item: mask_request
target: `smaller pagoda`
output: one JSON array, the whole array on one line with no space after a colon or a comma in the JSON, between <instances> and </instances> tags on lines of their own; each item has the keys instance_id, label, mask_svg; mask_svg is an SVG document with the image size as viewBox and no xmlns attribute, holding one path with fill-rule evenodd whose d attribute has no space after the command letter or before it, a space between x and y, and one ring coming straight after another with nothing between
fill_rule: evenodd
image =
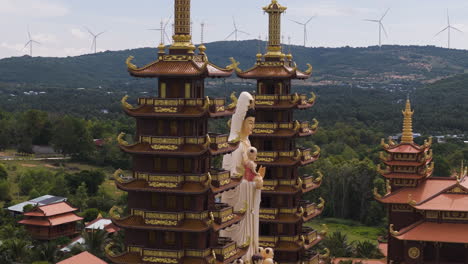
<instances>
[{"instance_id":1,"label":"smaller pagoda","mask_svg":"<svg viewBox=\"0 0 468 264\"><path fill-rule=\"evenodd\" d=\"M431 140L427 140L423 145L413 143L412 122L411 102L407 100L406 107L403 112L404 118L401 142L397 144L391 140L388 143L381 141L386 154L381 154L382 161L386 166L385 170L379 167L379 171L387 180L387 193L383 195L379 194L378 190L374 189L375 198L380 202L387 205L389 214L388 253L388 263L468 263L468 251L466 247L468 242L468 188L467 169L462 167L457 175L450 177L433 177L434 162L432 161Z\"/></svg>"},{"instance_id":2,"label":"smaller pagoda","mask_svg":"<svg viewBox=\"0 0 468 264\"><path fill-rule=\"evenodd\" d=\"M76 235L78 232L77 227L77 223L84 219L74 214L78 209L73 207L66 202L62 202L35 207L30 212L24 213L24 219L18 222L24 225L32 238L39 240L52 240L61 237L70 237Z\"/></svg>"}]
</instances>

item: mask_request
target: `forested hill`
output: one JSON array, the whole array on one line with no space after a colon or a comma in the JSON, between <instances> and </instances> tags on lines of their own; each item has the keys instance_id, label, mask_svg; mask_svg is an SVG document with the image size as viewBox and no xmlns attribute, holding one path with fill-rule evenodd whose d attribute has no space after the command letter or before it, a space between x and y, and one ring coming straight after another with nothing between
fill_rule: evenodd
<instances>
[{"instance_id":1,"label":"forested hill","mask_svg":"<svg viewBox=\"0 0 468 264\"><path fill-rule=\"evenodd\" d=\"M340 84L358 84L368 88L379 84L412 83L431 82L437 79L455 74L463 73L468 67L468 51L439 48L431 46L391 46L360 48L306 48L298 46L292 46L291 51L300 69L306 69L306 63L311 63L314 67L314 84L324 81ZM156 59L157 48L142 48L133 50L111 51L66 58L31 57L27 56L10 58L0 60L0 83L22 83L59 85L69 87L76 87L129 81L131 77L126 72L125 59L131 55L135 57L134 63L141 66ZM244 69L251 67L254 62L256 53L265 47L265 42L251 40L247 41L231 41L217 42L206 44L210 60L219 65L224 66L229 64L229 57L233 57L241 63L240 67ZM285 47L285 52L289 51L289 47Z\"/></svg>"}]
</instances>

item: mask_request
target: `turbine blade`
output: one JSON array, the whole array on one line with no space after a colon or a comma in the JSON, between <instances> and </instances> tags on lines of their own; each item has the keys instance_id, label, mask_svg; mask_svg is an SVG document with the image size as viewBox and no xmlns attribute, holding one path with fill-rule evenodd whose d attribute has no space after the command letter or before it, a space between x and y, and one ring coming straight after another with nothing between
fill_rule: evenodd
<instances>
[{"instance_id":1,"label":"turbine blade","mask_svg":"<svg viewBox=\"0 0 468 264\"><path fill-rule=\"evenodd\" d=\"M171 15L164 25L163 28L165 29L168 24L171 20L172 19L172 15Z\"/></svg>"},{"instance_id":2,"label":"turbine blade","mask_svg":"<svg viewBox=\"0 0 468 264\"><path fill-rule=\"evenodd\" d=\"M96 35L87 27L84 28L94 37Z\"/></svg>"},{"instance_id":3,"label":"turbine blade","mask_svg":"<svg viewBox=\"0 0 468 264\"><path fill-rule=\"evenodd\" d=\"M447 8L447 18L448 26L450 26L450 20L449 15L449 11Z\"/></svg>"},{"instance_id":4,"label":"turbine blade","mask_svg":"<svg viewBox=\"0 0 468 264\"><path fill-rule=\"evenodd\" d=\"M32 37L31 36L30 30L28 25L28 37L30 41Z\"/></svg>"},{"instance_id":5,"label":"turbine blade","mask_svg":"<svg viewBox=\"0 0 468 264\"><path fill-rule=\"evenodd\" d=\"M288 19L291 21L300 25L304 26L304 24L294 20Z\"/></svg>"},{"instance_id":6,"label":"turbine blade","mask_svg":"<svg viewBox=\"0 0 468 264\"><path fill-rule=\"evenodd\" d=\"M99 33L94 37L97 37L107 32L108 31L103 31Z\"/></svg>"},{"instance_id":7,"label":"turbine blade","mask_svg":"<svg viewBox=\"0 0 468 264\"><path fill-rule=\"evenodd\" d=\"M365 19L363 19L363 21L376 22L381 22L379 20Z\"/></svg>"},{"instance_id":8,"label":"turbine blade","mask_svg":"<svg viewBox=\"0 0 468 264\"><path fill-rule=\"evenodd\" d=\"M234 16L232 17L233 21L233 25L235 30L237 30L237 27Z\"/></svg>"},{"instance_id":9,"label":"turbine blade","mask_svg":"<svg viewBox=\"0 0 468 264\"><path fill-rule=\"evenodd\" d=\"M165 30L164 33L164 34L169 44L170 42L171 44L171 39L167 33L166 32Z\"/></svg>"},{"instance_id":10,"label":"turbine blade","mask_svg":"<svg viewBox=\"0 0 468 264\"><path fill-rule=\"evenodd\" d=\"M384 24L380 22L380 24L386 37L387 39L388 37L388 35L385 29Z\"/></svg>"},{"instance_id":11,"label":"turbine blade","mask_svg":"<svg viewBox=\"0 0 468 264\"><path fill-rule=\"evenodd\" d=\"M308 24L312 19L316 17L316 15L312 16L306 23L303 24Z\"/></svg>"},{"instance_id":12,"label":"turbine blade","mask_svg":"<svg viewBox=\"0 0 468 264\"><path fill-rule=\"evenodd\" d=\"M31 42L31 40L27 42L23 48L24 50Z\"/></svg>"},{"instance_id":13,"label":"turbine blade","mask_svg":"<svg viewBox=\"0 0 468 264\"><path fill-rule=\"evenodd\" d=\"M438 36L440 34L449 28L450 27L447 27L445 28L437 33L437 34L434 35L434 37Z\"/></svg>"},{"instance_id":14,"label":"turbine blade","mask_svg":"<svg viewBox=\"0 0 468 264\"><path fill-rule=\"evenodd\" d=\"M232 33L228 35L225 39L226 40L232 36L236 31L233 31Z\"/></svg>"},{"instance_id":15,"label":"turbine blade","mask_svg":"<svg viewBox=\"0 0 468 264\"><path fill-rule=\"evenodd\" d=\"M34 40L31 40L32 42L37 44L41 45L41 43Z\"/></svg>"},{"instance_id":16,"label":"turbine blade","mask_svg":"<svg viewBox=\"0 0 468 264\"><path fill-rule=\"evenodd\" d=\"M450 28L462 33L463 33L463 31L459 29L452 26L450 26Z\"/></svg>"},{"instance_id":17,"label":"turbine blade","mask_svg":"<svg viewBox=\"0 0 468 264\"><path fill-rule=\"evenodd\" d=\"M390 9L389 7L381 18L380 21L382 21L389 11Z\"/></svg>"},{"instance_id":18,"label":"turbine blade","mask_svg":"<svg viewBox=\"0 0 468 264\"><path fill-rule=\"evenodd\" d=\"M238 32L245 34L250 35L250 34L244 31L238 30Z\"/></svg>"}]
</instances>

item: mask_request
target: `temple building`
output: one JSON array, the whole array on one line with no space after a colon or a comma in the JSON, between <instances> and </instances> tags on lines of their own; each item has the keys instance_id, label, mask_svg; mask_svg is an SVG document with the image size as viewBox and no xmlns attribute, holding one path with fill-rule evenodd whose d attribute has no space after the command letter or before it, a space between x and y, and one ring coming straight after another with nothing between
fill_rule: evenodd
<instances>
[{"instance_id":1,"label":"temple building","mask_svg":"<svg viewBox=\"0 0 468 264\"><path fill-rule=\"evenodd\" d=\"M84 219L74 214L78 209L71 206L66 201L52 204L39 206L35 207L30 211L23 214L24 219L18 222L19 224L23 224L33 239L42 240L53 240L62 237L72 237L78 234L77 223Z\"/></svg>"},{"instance_id":2,"label":"temple building","mask_svg":"<svg viewBox=\"0 0 468 264\"><path fill-rule=\"evenodd\" d=\"M468 263L468 186L467 169L462 166L460 170L456 175L449 177L432 177L434 164L432 160L431 139L425 141L423 145L419 145L413 142L412 121L413 112L408 99L403 113L404 117L402 138L399 144L391 140L387 143L382 139L382 143L385 153L381 153L381 160L385 164L385 168L378 167L380 174L387 179L387 193L383 195L379 194L377 189L374 189L374 194L377 200L387 205L389 226L388 241L388 263Z\"/></svg>"},{"instance_id":3,"label":"temple building","mask_svg":"<svg viewBox=\"0 0 468 264\"><path fill-rule=\"evenodd\" d=\"M244 255L246 251L246 245L238 245L229 238L219 236L219 231L237 223L243 219L246 210L235 211L231 206L216 202L215 196L225 191L235 188L241 182L230 178L230 172L212 167L214 157L233 152L238 146L238 140L228 141L228 135L209 133L207 121L211 118L231 116L235 109L235 102L227 107L224 98L211 98L205 95L205 78L222 78L232 76L233 70L219 67L211 63L205 53L206 48L203 44L196 48L191 41L190 0L175 0L174 29L173 43L168 49L162 44L158 46L157 60L143 67L138 67L132 63L133 56L127 60L128 71L132 76L140 78L157 78L158 91L155 97L139 98L138 105L132 106L124 96L122 103L125 113L136 119L136 134L132 144L125 141L125 134L120 134L118 138L121 149L133 157L132 175L125 176L122 171L117 171L114 175L118 188L128 193L128 207L125 214L117 208L111 209L112 220L115 225L125 231L127 251L120 254L114 254L112 243L106 247L106 252L112 263L230 263Z\"/></svg>"},{"instance_id":4,"label":"temple building","mask_svg":"<svg viewBox=\"0 0 468 264\"><path fill-rule=\"evenodd\" d=\"M261 247L272 247L275 252L275 261L281 264L290 263L320 263L319 253L312 248L322 239L323 234L311 228L303 225L322 212L324 205L323 199L313 202L301 199L303 194L312 191L320 186L322 177L302 176L298 175L298 168L311 164L319 158L321 148L309 149L296 146L296 139L313 135L318 127L318 123L315 119L311 122L294 120L293 114L294 110L311 108L315 102L315 94L310 98L302 94L292 93L291 80L307 80L312 74L312 65L305 71L298 70L291 54L283 54L281 43L281 15L287 8L280 5L276 0L272 0L270 4L262 9L269 15L269 36L267 52L256 56L256 64L250 69L243 71L238 67L239 63L232 59L237 76L244 79L252 79L257 80L257 86L255 98L256 118L255 128L250 138L252 143L258 150L257 164L267 167L261 199L260 220L260 235L259 242Z\"/></svg>"}]
</instances>

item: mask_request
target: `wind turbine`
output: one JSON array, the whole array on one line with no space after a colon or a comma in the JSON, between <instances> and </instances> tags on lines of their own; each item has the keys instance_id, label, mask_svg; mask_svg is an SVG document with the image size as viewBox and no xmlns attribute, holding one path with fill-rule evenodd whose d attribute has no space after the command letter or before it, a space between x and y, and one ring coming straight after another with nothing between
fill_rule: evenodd
<instances>
[{"instance_id":1,"label":"wind turbine","mask_svg":"<svg viewBox=\"0 0 468 264\"><path fill-rule=\"evenodd\" d=\"M234 33L235 39L236 42L238 39L238 33L242 33L247 35L251 35L250 34L244 31L238 29L235 21L235 19L233 16L233 21L234 31L228 35L225 39L226 40L232 36Z\"/></svg>"},{"instance_id":2,"label":"wind turbine","mask_svg":"<svg viewBox=\"0 0 468 264\"><path fill-rule=\"evenodd\" d=\"M382 45L381 43L382 29L384 33L387 38L388 36L384 26L382 22L385 17L390 9L389 7L379 20L366 19L363 21L367 21L377 23L379 24L379 47L383 46Z\"/></svg>"},{"instance_id":3,"label":"wind turbine","mask_svg":"<svg viewBox=\"0 0 468 264\"><path fill-rule=\"evenodd\" d=\"M40 44L38 45L42 44L38 42L34 40L33 40L28 26L28 41L23 48L23 49L27 47L29 44L30 48L30 55L32 58L33 54L33 43Z\"/></svg>"},{"instance_id":4,"label":"wind turbine","mask_svg":"<svg viewBox=\"0 0 468 264\"><path fill-rule=\"evenodd\" d=\"M166 30L166 28L172 17L172 15L164 24L164 22L162 19L160 23L160 28L147 29L149 30L156 31L160 31L161 33L161 43L164 44L165 44L164 42L165 38L169 43L171 42L170 38L167 33Z\"/></svg>"},{"instance_id":5,"label":"wind turbine","mask_svg":"<svg viewBox=\"0 0 468 264\"><path fill-rule=\"evenodd\" d=\"M94 53L97 53L97 38L101 35L107 31L103 31L97 34L94 34L90 29L86 28L88 32L92 35L93 39L93 41L91 46L91 50L95 49L94 50Z\"/></svg>"},{"instance_id":6,"label":"wind turbine","mask_svg":"<svg viewBox=\"0 0 468 264\"><path fill-rule=\"evenodd\" d=\"M307 42L307 26L310 21L317 16L313 16L309 18L310 19L306 21L308 22L303 23L293 20L290 19L290 21L291 21L302 26L303 26L304 34L304 47L306 46Z\"/></svg>"},{"instance_id":7,"label":"wind turbine","mask_svg":"<svg viewBox=\"0 0 468 264\"><path fill-rule=\"evenodd\" d=\"M447 23L448 23L447 27L446 27L435 35L436 36L437 36L443 32L447 30L448 34L448 47L450 50L451 34L451 29L453 29L459 32L463 33L464 32L460 30L452 26L451 26L450 22L449 13L447 9Z\"/></svg>"}]
</instances>

